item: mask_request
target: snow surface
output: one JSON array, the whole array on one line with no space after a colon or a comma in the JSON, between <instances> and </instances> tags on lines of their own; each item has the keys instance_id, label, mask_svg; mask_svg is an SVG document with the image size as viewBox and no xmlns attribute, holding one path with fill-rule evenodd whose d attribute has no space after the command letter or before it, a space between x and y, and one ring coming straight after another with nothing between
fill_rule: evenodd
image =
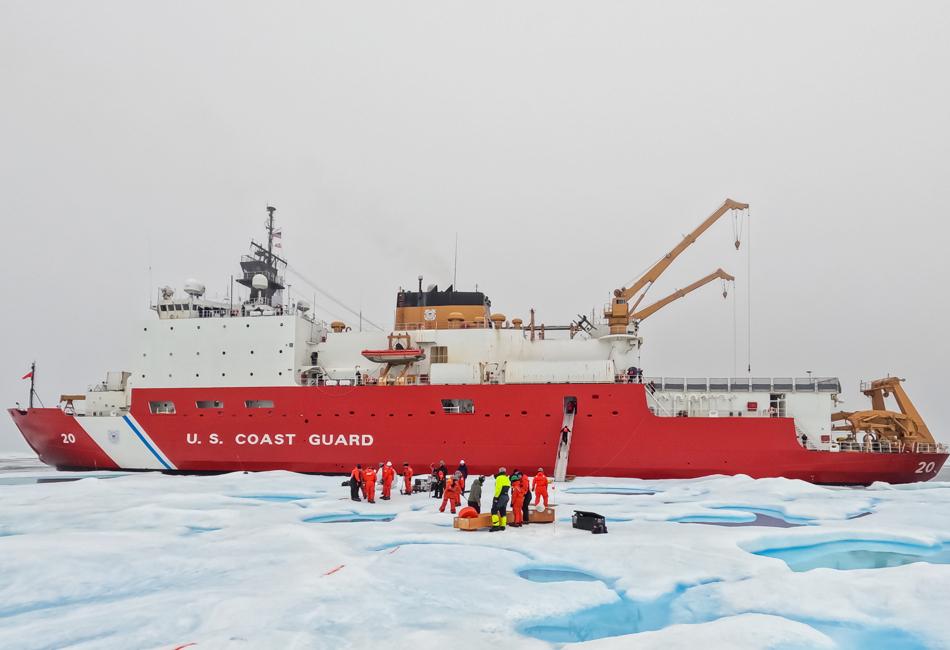
<instances>
[{"instance_id":1,"label":"snow surface","mask_svg":"<svg viewBox=\"0 0 950 650\"><path fill-rule=\"evenodd\" d=\"M197 648L257 648L472 647L516 643L519 648L862 648L950 648L950 482L902 486L876 485L866 489L825 488L791 480L717 477L687 481L579 479L554 490L559 522L494 533L457 531L428 495L394 495L391 501L352 503L340 477L308 476L282 472L212 476L167 476L159 474L58 473L31 465L0 465L0 648ZM608 517L608 535L594 535L570 527L572 510L592 510Z\"/></svg>"}]
</instances>

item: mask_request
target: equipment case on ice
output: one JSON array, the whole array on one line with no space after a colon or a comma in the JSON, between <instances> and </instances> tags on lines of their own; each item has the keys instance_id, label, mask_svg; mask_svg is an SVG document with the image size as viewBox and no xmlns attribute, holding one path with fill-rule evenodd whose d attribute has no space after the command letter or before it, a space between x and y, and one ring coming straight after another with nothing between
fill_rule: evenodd
<instances>
[{"instance_id":1,"label":"equipment case on ice","mask_svg":"<svg viewBox=\"0 0 950 650\"><path fill-rule=\"evenodd\" d=\"M572 518L572 522L573 528L583 530L588 530L595 534L602 534L607 532L605 517L596 513L585 511L574 511Z\"/></svg>"}]
</instances>

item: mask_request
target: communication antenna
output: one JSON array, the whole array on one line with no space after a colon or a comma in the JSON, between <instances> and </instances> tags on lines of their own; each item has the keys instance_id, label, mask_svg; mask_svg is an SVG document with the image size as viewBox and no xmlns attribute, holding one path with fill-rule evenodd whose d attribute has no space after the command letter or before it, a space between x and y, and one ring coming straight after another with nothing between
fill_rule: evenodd
<instances>
[{"instance_id":1,"label":"communication antenna","mask_svg":"<svg viewBox=\"0 0 950 650\"><path fill-rule=\"evenodd\" d=\"M454 259L453 276L453 280L452 287L453 285L453 290L457 290L457 272L458 250L458 234L456 231L455 236L455 244Z\"/></svg>"}]
</instances>

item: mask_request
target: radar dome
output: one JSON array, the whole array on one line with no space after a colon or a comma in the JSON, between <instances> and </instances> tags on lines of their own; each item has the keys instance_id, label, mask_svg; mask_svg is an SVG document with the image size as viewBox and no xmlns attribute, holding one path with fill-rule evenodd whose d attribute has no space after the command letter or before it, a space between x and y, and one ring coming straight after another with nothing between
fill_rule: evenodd
<instances>
[{"instance_id":1,"label":"radar dome","mask_svg":"<svg viewBox=\"0 0 950 650\"><path fill-rule=\"evenodd\" d=\"M266 276L262 274L256 274L252 277L251 284L252 288L259 290L264 290L268 288L269 282Z\"/></svg>"},{"instance_id":2,"label":"radar dome","mask_svg":"<svg viewBox=\"0 0 950 650\"><path fill-rule=\"evenodd\" d=\"M184 284L184 290L186 294L195 297L200 297L204 294L206 289L204 284L194 279L187 279Z\"/></svg>"}]
</instances>

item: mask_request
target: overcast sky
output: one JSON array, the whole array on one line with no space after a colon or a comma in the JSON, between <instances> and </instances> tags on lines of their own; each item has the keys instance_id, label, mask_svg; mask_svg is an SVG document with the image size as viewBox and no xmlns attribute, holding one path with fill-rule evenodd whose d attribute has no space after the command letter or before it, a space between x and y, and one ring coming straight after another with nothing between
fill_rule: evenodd
<instances>
[{"instance_id":1,"label":"overcast sky","mask_svg":"<svg viewBox=\"0 0 950 650\"><path fill-rule=\"evenodd\" d=\"M648 374L723 376L746 366L747 295L750 279L754 376L839 375L849 409L865 408L858 381L898 373L937 437L950 442L946 379L948 369L950 152L950 2L457 2L56 2L0 0L0 197L3 203L5 322L0 339L0 396L5 407L26 399L28 382L18 380L34 358L39 365L39 391L47 406L130 364L132 335L153 287L195 277L222 295L251 237L261 237L266 204L276 205L291 265L374 320L390 326L398 285L451 281L453 238L459 236L458 284L487 291L496 310L525 319L531 306L545 323L563 323L608 301L613 288L627 283L728 197L751 203L751 246L735 252L732 219L724 219L682 257L655 288L657 298L721 266L738 277L736 303L712 285L645 321L643 364ZM6 415L0 425L0 449L24 448Z\"/></svg>"}]
</instances>

